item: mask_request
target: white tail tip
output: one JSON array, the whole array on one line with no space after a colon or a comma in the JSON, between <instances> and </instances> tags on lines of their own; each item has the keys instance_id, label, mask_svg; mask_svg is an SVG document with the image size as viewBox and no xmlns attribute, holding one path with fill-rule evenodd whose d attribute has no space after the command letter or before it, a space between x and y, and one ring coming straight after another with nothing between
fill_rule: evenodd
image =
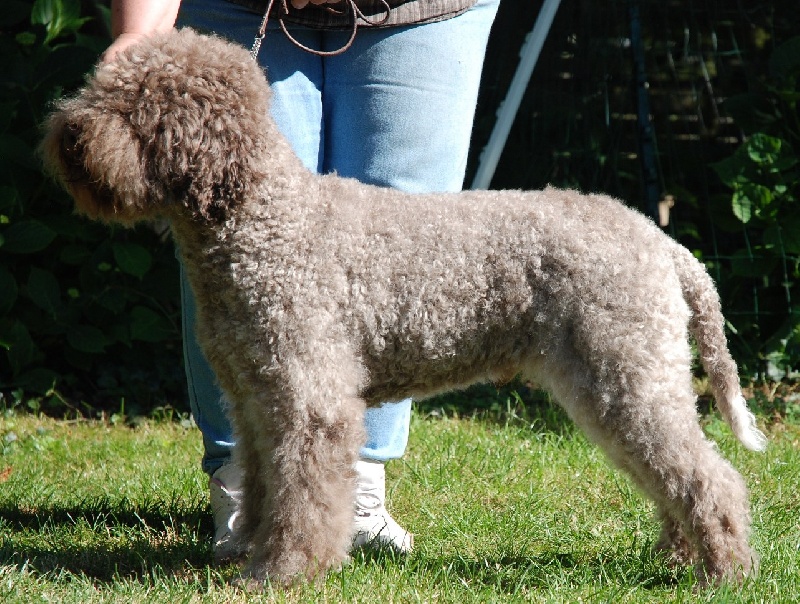
<instances>
[{"instance_id":1,"label":"white tail tip","mask_svg":"<svg viewBox=\"0 0 800 604\"><path fill-rule=\"evenodd\" d=\"M747 449L760 452L765 450L768 442L766 436L758 429L755 416L747 409L747 404L745 398L740 394L733 402L731 406L731 428L739 440Z\"/></svg>"}]
</instances>

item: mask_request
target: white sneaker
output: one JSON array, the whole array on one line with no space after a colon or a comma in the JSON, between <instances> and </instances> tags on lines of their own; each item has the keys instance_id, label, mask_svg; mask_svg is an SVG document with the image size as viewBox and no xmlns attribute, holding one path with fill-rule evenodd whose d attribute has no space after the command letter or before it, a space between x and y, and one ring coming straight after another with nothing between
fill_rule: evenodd
<instances>
[{"instance_id":1,"label":"white sneaker","mask_svg":"<svg viewBox=\"0 0 800 604\"><path fill-rule=\"evenodd\" d=\"M242 556L245 552L244 545L240 542L238 534L240 527L241 514L240 509L243 495L241 487L242 479L242 473L237 465L229 463L217 469L209 479L210 503L213 516L215 531L213 545L214 561L220 563L233 560Z\"/></svg>"},{"instance_id":2,"label":"white sneaker","mask_svg":"<svg viewBox=\"0 0 800 604\"><path fill-rule=\"evenodd\" d=\"M385 472L383 463L370 460L361 460L356 463L357 479L355 506L353 547L370 546L387 546L399 553L405 554L411 552L413 545L413 535L400 526L391 516L385 506Z\"/></svg>"},{"instance_id":3,"label":"white sneaker","mask_svg":"<svg viewBox=\"0 0 800 604\"><path fill-rule=\"evenodd\" d=\"M383 463L369 460L361 460L356 463L357 479L355 506L353 547L372 546L388 546L400 553L409 553L413 547L413 535L400 526L391 516L385 506L385 473ZM213 546L214 560L218 563L234 560L244 555L246 546L240 541L238 533L240 528L242 493L242 473L238 466L228 463L217 469L209 480L210 498L215 530Z\"/></svg>"}]
</instances>

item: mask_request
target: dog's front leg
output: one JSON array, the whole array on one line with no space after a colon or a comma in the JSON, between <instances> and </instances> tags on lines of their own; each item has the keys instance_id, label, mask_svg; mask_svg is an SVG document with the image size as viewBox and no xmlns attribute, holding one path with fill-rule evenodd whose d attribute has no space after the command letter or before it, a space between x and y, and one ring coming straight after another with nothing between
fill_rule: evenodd
<instances>
[{"instance_id":1,"label":"dog's front leg","mask_svg":"<svg viewBox=\"0 0 800 604\"><path fill-rule=\"evenodd\" d=\"M239 415L237 424L241 424L238 454L245 471L244 502L244 530L249 543L250 560L245 572L245 578L258 582L266 580L288 583L298 578L313 578L341 565L346 560L352 537L353 507L355 488L355 463L364 440L363 416L364 403L356 394L358 386L357 371L348 371L341 350L334 354L318 354L313 359L283 356L277 367L269 371L271 401L254 395Z\"/></svg>"}]
</instances>

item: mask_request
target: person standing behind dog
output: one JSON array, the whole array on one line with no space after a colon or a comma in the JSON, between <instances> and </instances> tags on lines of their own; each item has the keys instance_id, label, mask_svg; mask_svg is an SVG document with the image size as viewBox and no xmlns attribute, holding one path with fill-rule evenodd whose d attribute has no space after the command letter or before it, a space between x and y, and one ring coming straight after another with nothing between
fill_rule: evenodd
<instances>
[{"instance_id":1,"label":"person standing behind dog","mask_svg":"<svg viewBox=\"0 0 800 604\"><path fill-rule=\"evenodd\" d=\"M272 116L307 168L320 173L333 172L365 182L412 192L458 191L462 188L484 54L500 0L293 0L275 1L258 59L267 74L272 89ZM194 336L195 300L182 273L184 354L191 410L204 438L203 470L208 474L215 528L214 555L219 562L239 556L236 535L242 472L230 461L234 441L222 394ZM211 32L250 48L260 27L268 0L111 0L113 42L100 60L113 62L115 54L152 33L169 31L177 24ZM403 456L408 438L411 403L410 399L367 410L365 421L367 439L358 461L354 545L385 544L401 552L410 552L414 539L386 511L384 462ZM288 36L277 27L280 15L288 25ZM317 54L307 49L331 53L346 48L341 54Z\"/></svg>"}]
</instances>

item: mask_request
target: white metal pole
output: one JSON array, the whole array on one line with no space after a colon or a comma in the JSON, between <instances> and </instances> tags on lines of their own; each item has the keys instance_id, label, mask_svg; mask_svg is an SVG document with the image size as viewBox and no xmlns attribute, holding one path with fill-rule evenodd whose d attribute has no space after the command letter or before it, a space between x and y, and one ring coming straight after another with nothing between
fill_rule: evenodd
<instances>
[{"instance_id":1,"label":"white metal pole","mask_svg":"<svg viewBox=\"0 0 800 604\"><path fill-rule=\"evenodd\" d=\"M489 186L518 110L523 96L539 57L544 41L550 30L555 15L560 4L560 0L545 0L532 30L528 34L520 53L520 62L510 85L506 98L499 106L495 125L489 140L481 154L477 171L471 189L485 189Z\"/></svg>"}]
</instances>

